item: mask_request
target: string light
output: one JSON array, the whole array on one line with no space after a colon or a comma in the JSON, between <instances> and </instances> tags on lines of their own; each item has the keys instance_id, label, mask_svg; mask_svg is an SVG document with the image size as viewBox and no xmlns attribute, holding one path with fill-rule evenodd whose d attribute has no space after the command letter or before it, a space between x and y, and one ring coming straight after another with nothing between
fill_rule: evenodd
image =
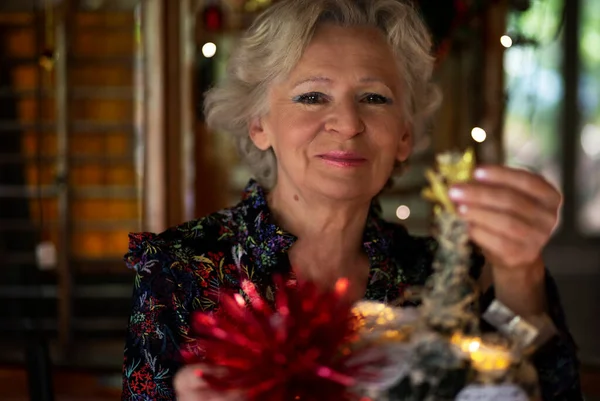
<instances>
[{"instance_id":1,"label":"string light","mask_svg":"<svg viewBox=\"0 0 600 401\"><path fill-rule=\"evenodd\" d=\"M510 48L513 44L513 41L511 37L507 35L503 35L500 39L501 44L506 48Z\"/></svg>"},{"instance_id":2,"label":"string light","mask_svg":"<svg viewBox=\"0 0 600 401\"><path fill-rule=\"evenodd\" d=\"M504 371L508 369L512 362L511 356L509 350L505 348L484 343L481 338L475 337L464 336L456 332L451 339L451 343L456 346L464 352L469 355L474 368L480 372L499 371Z\"/></svg>"},{"instance_id":3,"label":"string light","mask_svg":"<svg viewBox=\"0 0 600 401\"><path fill-rule=\"evenodd\" d=\"M469 352L471 352L472 353L477 351L480 347L481 343L477 340L474 340L469 343L468 348Z\"/></svg>"},{"instance_id":4,"label":"string light","mask_svg":"<svg viewBox=\"0 0 600 401\"><path fill-rule=\"evenodd\" d=\"M207 58L211 58L215 55L217 50L217 46L213 43L212 42L208 42L203 45L202 50L202 54Z\"/></svg>"},{"instance_id":5,"label":"string light","mask_svg":"<svg viewBox=\"0 0 600 401\"><path fill-rule=\"evenodd\" d=\"M471 132L471 135L474 141L481 143L485 141L487 137L486 131L479 127L474 127Z\"/></svg>"},{"instance_id":6,"label":"string light","mask_svg":"<svg viewBox=\"0 0 600 401\"><path fill-rule=\"evenodd\" d=\"M409 207L405 205L402 205L397 208L396 213L397 218L401 220L407 220L410 215L410 211Z\"/></svg>"}]
</instances>

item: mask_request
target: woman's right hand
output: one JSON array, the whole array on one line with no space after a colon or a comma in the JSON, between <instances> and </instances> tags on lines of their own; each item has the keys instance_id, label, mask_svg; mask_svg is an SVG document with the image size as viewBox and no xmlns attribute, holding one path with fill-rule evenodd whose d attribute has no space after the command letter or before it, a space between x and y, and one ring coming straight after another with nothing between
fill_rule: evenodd
<instances>
[{"instance_id":1,"label":"woman's right hand","mask_svg":"<svg viewBox=\"0 0 600 401\"><path fill-rule=\"evenodd\" d=\"M243 399L241 392L234 391L224 392L218 392L211 390L205 381L201 377L198 372L205 370L203 365L188 365L179 370L174 379L174 387L178 401L242 401Z\"/></svg>"}]
</instances>

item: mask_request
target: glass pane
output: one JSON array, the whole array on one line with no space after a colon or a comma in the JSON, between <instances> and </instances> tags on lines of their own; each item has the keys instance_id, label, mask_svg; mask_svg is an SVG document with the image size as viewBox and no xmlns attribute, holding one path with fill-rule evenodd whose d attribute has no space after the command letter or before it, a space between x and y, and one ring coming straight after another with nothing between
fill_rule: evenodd
<instances>
[{"instance_id":1,"label":"glass pane","mask_svg":"<svg viewBox=\"0 0 600 401\"><path fill-rule=\"evenodd\" d=\"M139 118L139 82L136 78L139 66L139 26L134 13L130 10L118 11L74 12L73 33L71 46L72 62L69 66L70 91L69 112L70 125L69 140L69 183L73 191L68 218L72 232L70 257L75 261L95 261L102 264L102 268L110 268L112 260L120 260L127 247L127 233L139 230L140 217L139 188L140 181L136 158L137 134L142 127ZM82 274L94 274L93 264L80 269Z\"/></svg>"},{"instance_id":2,"label":"glass pane","mask_svg":"<svg viewBox=\"0 0 600 401\"><path fill-rule=\"evenodd\" d=\"M581 72L579 86L579 102L581 114L581 126L578 150L578 169L577 173L579 224L580 230L586 234L600 234L600 54L598 50L600 46L600 2L596 0L582 0L580 38Z\"/></svg>"},{"instance_id":3,"label":"glass pane","mask_svg":"<svg viewBox=\"0 0 600 401\"><path fill-rule=\"evenodd\" d=\"M531 8L525 12L511 12L508 21L508 33L513 39L513 45L505 52L505 67L508 99L506 114L504 138L507 164L528 169L542 174L557 187L561 187L560 148L560 118L563 89L561 74L562 55L561 50L561 17L563 4L562 0L533 1Z\"/></svg>"}]
</instances>

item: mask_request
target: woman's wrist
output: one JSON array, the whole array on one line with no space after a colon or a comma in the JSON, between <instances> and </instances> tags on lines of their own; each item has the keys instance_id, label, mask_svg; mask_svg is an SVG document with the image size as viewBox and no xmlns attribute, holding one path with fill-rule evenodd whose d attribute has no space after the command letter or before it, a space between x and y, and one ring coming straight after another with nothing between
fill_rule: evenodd
<instances>
[{"instance_id":1,"label":"woman's wrist","mask_svg":"<svg viewBox=\"0 0 600 401\"><path fill-rule=\"evenodd\" d=\"M504 268L500 266L494 266L492 270L495 293L497 299L519 315L523 317L538 315L547 312L547 303L545 285L545 266L541 257L529 266L523 266L519 268Z\"/></svg>"}]
</instances>

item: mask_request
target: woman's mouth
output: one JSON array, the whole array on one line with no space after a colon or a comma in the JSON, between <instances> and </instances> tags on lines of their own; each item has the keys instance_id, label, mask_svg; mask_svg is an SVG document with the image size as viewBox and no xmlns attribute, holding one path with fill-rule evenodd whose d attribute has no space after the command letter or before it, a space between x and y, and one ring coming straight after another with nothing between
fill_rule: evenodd
<instances>
[{"instance_id":1,"label":"woman's mouth","mask_svg":"<svg viewBox=\"0 0 600 401\"><path fill-rule=\"evenodd\" d=\"M327 164L337 167L349 168L350 167L357 167L362 165L366 163L367 159L355 152L341 151L331 151L326 153L318 155L317 157L324 161Z\"/></svg>"}]
</instances>

